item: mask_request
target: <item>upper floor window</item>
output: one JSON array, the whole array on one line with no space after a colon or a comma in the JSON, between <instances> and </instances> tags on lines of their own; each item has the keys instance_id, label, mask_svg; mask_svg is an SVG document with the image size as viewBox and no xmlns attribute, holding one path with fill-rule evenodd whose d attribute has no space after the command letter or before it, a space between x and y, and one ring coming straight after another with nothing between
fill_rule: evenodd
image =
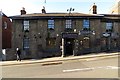
<instances>
[{"instance_id":1,"label":"upper floor window","mask_svg":"<svg viewBox=\"0 0 120 80\"><path fill-rule=\"evenodd\" d=\"M66 29L71 29L72 27L72 20L66 20Z\"/></svg>"},{"instance_id":2,"label":"upper floor window","mask_svg":"<svg viewBox=\"0 0 120 80\"><path fill-rule=\"evenodd\" d=\"M25 31L28 30L29 32L29 21L25 20L23 23L23 26Z\"/></svg>"},{"instance_id":3,"label":"upper floor window","mask_svg":"<svg viewBox=\"0 0 120 80\"><path fill-rule=\"evenodd\" d=\"M113 30L113 23L111 22L107 22L106 25L106 31L108 32Z\"/></svg>"},{"instance_id":4,"label":"upper floor window","mask_svg":"<svg viewBox=\"0 0 120 80\"><path fill-rule=\"evenodd\" d=\"M54 30L54 20L48 20L48 29L53 30Z\"/></svg>"},{"instance_id":5,"label":"upper floor window","mask_svg":"<svg viewBox=\"0 0 120 80\"><path fill-rule=\"evenodd\" d=\"M88 19L84 19L86 20L83 20L83 29L90 29L90 21Z\"/></svg>"}]
</instances>

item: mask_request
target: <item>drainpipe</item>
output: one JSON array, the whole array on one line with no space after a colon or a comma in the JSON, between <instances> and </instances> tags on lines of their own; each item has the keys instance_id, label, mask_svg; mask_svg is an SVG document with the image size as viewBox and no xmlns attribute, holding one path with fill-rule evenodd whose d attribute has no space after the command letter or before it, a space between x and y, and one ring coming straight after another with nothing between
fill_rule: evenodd
<instances>
[{"instance_id":1,"label":"drainpipe","mask_svg":"<svg viewBox=\"0 0 120 80\"><path fill-rule=\"evenodd\" d=\"M65 52L64 47L64 38L62 38L62 56L60 57L64 57L64 50Z\"/></svg>"}]
</instances>

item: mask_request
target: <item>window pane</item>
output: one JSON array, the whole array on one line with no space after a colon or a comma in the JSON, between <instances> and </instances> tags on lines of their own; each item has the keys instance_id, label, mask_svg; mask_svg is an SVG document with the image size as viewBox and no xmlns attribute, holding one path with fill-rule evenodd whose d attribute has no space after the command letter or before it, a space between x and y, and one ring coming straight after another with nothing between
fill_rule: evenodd
<instances>
[{"instance_id":1,"label":"window pane","mask_svg":"<svg viewBox=\"0 0 120 80\"><path fill-rule=\"evenodd\" d=\"M29 26L28 25L24 25L24 30L29 30Z\"/></svg>"},{"instance_id":2,"label":"window pane","mask_svg":"<svg viewBox=\"0 0 120 80\"><path fill-rule=\"evenodd\" d=\"M72 28L72 20L66 20L66 28Z\"/></svg>"},{"instance_id":3,"label":"window pane","mask_svg":"<svg viewBox=\"0 0 120 80\"><path fill-rule=\"evenodd\" d=\"M112 29L113 25L112 23L106 23L106 28L107 30Z\"/></svg>"},{"instance_id":4,"label":"window pane","mask_svg":"<svg viewBox=\"0 0 120 80\"><path fill-rule=\"evenodd\" d=\"M28 49L29 47L29 38L25 38L24 40L23 38L23 47L24 49Z\"/></svg>"},{"instance_id":5,"label":"window pane","mask_svg":"<svg viewBox=\"0 0 120 80\"><path fill-rule=\"evenodd\" d=\"M83 20L83 28L90 28L89 24L89 20Z\"/></svg>"},{"instance_id":6,"label":"window pane","mask_svg":"<svg viewBox=\"0 0 120 80\"><path fill-rule=\"evenodd\" d=\"M29 21L24 21L24 25L29 25Z\"/></svg>"},{"instance_id":7,"label":"window pane","mask_svg":"<svg viewBox=\"0 0 120 80\"><path fill-rule=\"evenodd\" d=\"M48 29L54 29L54 20L48 20Z\"/></svg>"},{"instance_id":8,"label":"window pane","mask_svg":"<svg viewBox=\"0 0 120 80\"><path fill-rule=\"evenodd\" d=\"M29 21L24 21L23 24L24 30L29 30Z\"/></svg>"}]
</instances>

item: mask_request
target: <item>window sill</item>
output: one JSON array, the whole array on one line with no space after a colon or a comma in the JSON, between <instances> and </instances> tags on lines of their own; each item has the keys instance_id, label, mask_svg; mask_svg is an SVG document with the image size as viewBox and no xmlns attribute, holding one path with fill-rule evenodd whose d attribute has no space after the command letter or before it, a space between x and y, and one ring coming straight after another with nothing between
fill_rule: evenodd
<instances>
[{"instance_id":1,"label":"window sill","mask_svg":"<svg viewBox=\"0 0 120 80\"><path fill-rule=\"evenodd\" d=\"M65 31L73 31L73 29L71 28L66 28Z\"/></svg>"},{"instance_id":2,"label":"window sill","mask_svg":"<svg viewBox=\"0 0 120 80\"><path fill-rule=\"evenodd\" d=\"M52 31L53 30L54 32L54 29L52 28L47 29Z\"/></svg>"}]
</instances>

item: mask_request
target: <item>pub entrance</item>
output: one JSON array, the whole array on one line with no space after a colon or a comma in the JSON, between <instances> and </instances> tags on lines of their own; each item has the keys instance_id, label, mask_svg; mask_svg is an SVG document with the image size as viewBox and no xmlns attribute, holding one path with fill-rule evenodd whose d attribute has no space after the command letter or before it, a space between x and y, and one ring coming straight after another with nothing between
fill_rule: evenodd
<instances>
[{"instance_id":1,"label":"pub entrance","mask_svg":"<svg viewBox=\"0 0 120 80\"><path fill-rule=\"evenodd\" d=\"M74 45L74 39L72 38L65 38L65 43L64 47L65 45L64 49L65 47L65 51L64 55L67 56L73 55Z\"/></svg>"},{"instance_id":2,"label":"pub entrance","mask_svg":"<svg viewBox=\"0 0 120 80\"><path fill-rule=\"evenodd\" d=\"M62 56L67 56L74 55L75 43L76 38L77 40L78 34L78 33L62 33Z\"/></svg>"}]
</instances>

